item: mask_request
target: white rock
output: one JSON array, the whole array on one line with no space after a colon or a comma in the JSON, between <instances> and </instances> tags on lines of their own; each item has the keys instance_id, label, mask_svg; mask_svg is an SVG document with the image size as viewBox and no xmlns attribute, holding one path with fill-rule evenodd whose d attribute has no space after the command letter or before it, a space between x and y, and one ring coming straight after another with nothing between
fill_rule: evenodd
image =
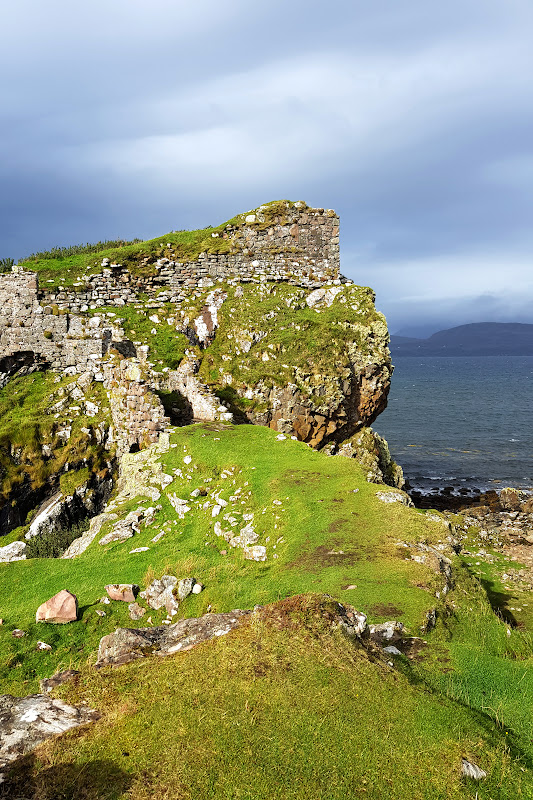
<instances>
[{"instance_id":1,"label":"white rock","mask_svg":"<svg viewBox=\"0 0 533 800\"><path fill-rule=\"evenodd\" d=\"M204 587L201 583L195 583L193 587L192 588L192 593L195 594L200 594Z\"/></svg>"},{"instance_id":2,"label":"white rock","mask_svg":"<svg viewBox=\"0 0 533 800\"><path fill-rule=\"evenodd\" d=\"M136 548L130 551L129 551L131 555L132 554L148 551L149 549L149 547L138 547L140 548Z\"/></svg>"},{"instance_id":3,"label":"white rock","mask_svg":"<svg viewBox=\"0 0 533 800\"><path fill-rule=\"evenodd\" d=\"M42 641L38 641L37 644L37 650L43 651L47 651L52 650L52 646Z\"/></svg>"},{"instance_id":4,"label":"white rock","mask_svg":"<svg viewBox=\"0 0 533 800\"><path fill-rule=\"evenodd\" d=\"M388 654L391 655L402 655L401 651L393 645L389 645L383 648L383 652Z\"/></svg>"},{"instance_id":5,"label":"white rock","mask_svg":"<svg viewBox=\"0 0 533 800\"><path fill-rule=\"evenodd\" d=\"M26 546L26 542L16 541L10 544L0 548L0 562L5 563L26 559L26 555L24 553Z\"/></svg>"},{"instance_id":6,"label":"white rock","mask_svg":"<svg viewBox=\"0 0 533 800\"><path fill-rule=\"evenodd\" d=\"M192 457L190 455L186 455L183 460L185 464L189 465L192 461Z\"/></svg>"},{"instance_id":7,"label":"white rock","mask_svg":"<svg viewBox=\"0 0 533 800\"><path fill-rule=\"evenodd\" d=\"M462 758L461 773L464 777L468 777L478 781L483 779L487 777L487 773L482 769L476 765L470 762L464 758Z\"/></svg>"},{"instance_id":8,"label":"white rock","mask_svg":"<svg viewBox=\"0 0 533 800\"><path fill-rule=\"evenodd\" d=\"M255 546L244 548L244 555L245 559L257 561L266 561L266 546L256 545Z\"/></svg>"}]
</instances>

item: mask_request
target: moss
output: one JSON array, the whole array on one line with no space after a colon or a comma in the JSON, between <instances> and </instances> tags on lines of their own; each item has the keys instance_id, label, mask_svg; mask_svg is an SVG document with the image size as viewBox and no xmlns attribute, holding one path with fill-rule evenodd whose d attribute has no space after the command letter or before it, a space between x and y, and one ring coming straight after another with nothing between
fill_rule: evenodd
<instances>
[{"instance_id":1,"label":"moss","mask_svg":"<svg viewBox=\"0 0 533 800\"><path fill-rule=\"evenodd\" d=\"M51 292L61 287L82 291L85 283L84 277L101 273L101 261L107 257L111 263L119 263L137 277L151 277L157 274L155 263L160 257L183 263L196 261L201 253L214 254L238 252L242 247L239 238L239 229L245 225L246 214L240 214L216 226L192 231L173 231L153 239L111 247L105 242L100 250L88 245L85 249L67 248L62 252L57 249L50 253L40 253L19 262L38 272L42 286ZM283 200L265 204L257 209L257 221L248 226L258 230L264 230L277 222L284 225L287 220L287 210L296 204Z\"/></svg>"},{"instance_id":2,"label":"moss","mask_svg":"<svg viewBox=\"0 0 533 800\"><path fill-rule=\"evenodd\" d=\"M79 470L64 472L60 477L60 490L64 496L68 496L73 495L76 489L77 489L88 481L90 477L90 472L88 468L84 468Z\"/></svg>"}]
</instances>

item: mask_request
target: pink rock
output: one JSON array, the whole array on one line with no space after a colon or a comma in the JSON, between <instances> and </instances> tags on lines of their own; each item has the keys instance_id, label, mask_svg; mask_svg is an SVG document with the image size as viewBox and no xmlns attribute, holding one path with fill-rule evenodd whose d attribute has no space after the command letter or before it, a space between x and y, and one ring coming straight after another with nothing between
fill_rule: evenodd
<instances>
[{"instance_id":1,"label":"pink rock","mask_svg":"<svg viewBox=\"0 0 533 800\"><path fill-rule=\"evenodd\" d=\"M130 603L134 603L140 588L134 584L114 584L112 585L106 585L105 589L109 597L113 600L122 601Z\"/></svg>"},{"instance_id":2,"label":"pink rock","mask_svg":"<svg viewBox=\"0 0 533 800\"><path fill-rule=\"evenodd\" d=\"M39 607L36 613L36 623L41 621L61 624L77 620L77 615L78 603L75 595L66 590L62 590L44 603Z\"/></svg>"}]
</instances>

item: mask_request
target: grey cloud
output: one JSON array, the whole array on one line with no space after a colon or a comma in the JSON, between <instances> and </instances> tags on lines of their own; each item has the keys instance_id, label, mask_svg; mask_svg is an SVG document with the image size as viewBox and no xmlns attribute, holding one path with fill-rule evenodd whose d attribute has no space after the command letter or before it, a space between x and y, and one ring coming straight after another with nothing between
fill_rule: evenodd
<instances>
[{"instance_id":1,"label":"grey cloud","mask_svg":"<svg viewBox=\"0 0 533 800\"><path fill-rule=\"evenodd\" d=\"M198 0L193 5L164 0L95 1L83 6L62 0L20 0L3 11L4 46L0 55L0 70L6 76L1 109L0 176L4 189L0 202L0 254L17 256L57 244L119 236L152 236L170 229L212 224L272 198L287 197L337 209L341 213L343 271L373 286L393 321L423 316L432 303L443 315L456 313L444 290L455 296L464 313L526 314L525 307L506 294L503 308L476 300L511 260L517 277L528 274L533 246L530 224L533 113L530 109L533 67L529 35L533 21L533 8L521 0L467 0L432 5L425 0L406 0L400 4L341 0L328 4L314 0L273 0L268 4ZM416 299L422 281L433 284L433 295ZM531 285L522 281L520 294L531 299ZM489 272L479 271L480 258L490 262Z\"/></svg>"}]
</instances>

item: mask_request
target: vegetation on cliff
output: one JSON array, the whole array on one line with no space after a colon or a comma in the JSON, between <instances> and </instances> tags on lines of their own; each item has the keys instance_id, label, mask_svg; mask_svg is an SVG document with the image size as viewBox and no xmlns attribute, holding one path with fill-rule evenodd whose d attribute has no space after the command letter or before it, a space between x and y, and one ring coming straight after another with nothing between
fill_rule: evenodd
<instances>
[{"instance_id":1,"label":"vegetation on cliff","mask_svg":"<svg viewBox=\"0 0 533 800\"><path fill-rule=\"evenodd\" d=\"M228 253L240 249L239 237L229 239L229 235L243 225L248 212L236 216L216 226L208 226L204 229L173 231L146 241L136 239L130 242L120 240L65 247L56 247L49 251L38 252L20 260L20 264L38 273L42 285L72 287L84 281L83 276L100 272L102 260L108 258L110 263L119 263L128 268L132 274L142 276L155 274L154 263L159 258L166 258L181 262L195 261L200 254ZM284 223L288 207L295 207L291 201L273 201L257 208L254 222L247 223L259 231L277 222ZM305 203L300 203L299 208L306 208Z\"/></svg>"}]
</instances>

